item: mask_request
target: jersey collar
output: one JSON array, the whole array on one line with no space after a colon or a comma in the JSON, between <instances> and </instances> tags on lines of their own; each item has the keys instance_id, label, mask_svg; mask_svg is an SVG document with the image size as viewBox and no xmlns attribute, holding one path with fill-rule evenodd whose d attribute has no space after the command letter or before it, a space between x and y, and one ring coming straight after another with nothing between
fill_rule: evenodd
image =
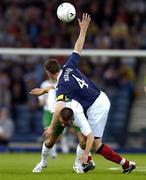
<instances>
[{"instance_id":1,"label":"jersey collar","mask_svg":"<svg viewBox=\"0 0 146 180\"><path fill-rule=\"evenodd\" d=\"M58 82L61 75L62 74L62 70L61 69L57 78L57 82Z\"/></svg>"}]
</instances>

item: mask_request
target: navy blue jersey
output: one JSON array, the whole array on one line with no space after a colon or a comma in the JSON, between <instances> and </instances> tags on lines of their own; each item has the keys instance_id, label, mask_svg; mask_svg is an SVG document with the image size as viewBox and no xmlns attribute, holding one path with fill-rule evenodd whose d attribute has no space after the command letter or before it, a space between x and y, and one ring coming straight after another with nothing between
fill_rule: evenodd
<instances>
[{"instance_id":1,"label":"navy blue jersey","mask_svg":"<svg viewBox=\"0 0 146 180\"><path fill-rule=\"evenodd\" d=\"M84 110L86 111L94 102L99 95L100 94L100 90L98 88L94 83L81 73L79 69L78 68L78 64L80 59L80 55L78 53L74 52L72 54L64 66L63 66L61 75L60 76L56 89L56 91L57 99L60 100L64 97L66 96L77 101L82 105Z\"/></svg>"}]
</instances>

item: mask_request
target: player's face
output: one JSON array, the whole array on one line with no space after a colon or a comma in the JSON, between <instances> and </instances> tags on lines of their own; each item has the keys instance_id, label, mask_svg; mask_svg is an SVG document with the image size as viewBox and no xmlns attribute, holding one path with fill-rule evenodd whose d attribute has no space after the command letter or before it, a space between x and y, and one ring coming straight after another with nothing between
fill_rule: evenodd
<instances>
[{"instance_id":1,"label":"player's face","mask_svg":"<svg viewBox=\"0 0 146 180\"><path fill-rule=\"evenodd\" d=\"M65 121L64 120L61 116L59 119L59 120L62 126L64 127L73 125L73 119L68 120L67 122Z\"/></svg>"}]
</instances>

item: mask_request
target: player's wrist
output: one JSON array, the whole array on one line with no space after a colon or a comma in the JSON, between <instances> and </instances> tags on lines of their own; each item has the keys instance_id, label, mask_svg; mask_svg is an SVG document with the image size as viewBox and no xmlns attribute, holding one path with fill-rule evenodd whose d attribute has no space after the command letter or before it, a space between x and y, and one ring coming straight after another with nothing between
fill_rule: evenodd
<instances>
[{"instance_id":1,"label":"player's wrist","mask_svg":"<svg viewBox=\"0 0 146 180\"><path fill-rule=\"evenodd\" d=\"M80 30L80 34L86 34L87 30L88 29L82 28Z\"/></svg>"},{"instance_id":2,"label":"player's wrist","mask_svg":"<svg viewBox=\"0 0 146 180\"><path fill-rule=\"evenodd\" d=\"M53 126L52 122L49 127L51 131L52 130L53 131L54 124Z\"/></svg>"},{"instance_id":3,"label":"player's wrist","mask_svg":"<svg viewBox=\"0 0 146 180\"><path fill-rule=\"evenodd\" d=\"M87 156L88 156L90 151L86 149L84 151L84 155Z\"/></svg>"}]
</instances>

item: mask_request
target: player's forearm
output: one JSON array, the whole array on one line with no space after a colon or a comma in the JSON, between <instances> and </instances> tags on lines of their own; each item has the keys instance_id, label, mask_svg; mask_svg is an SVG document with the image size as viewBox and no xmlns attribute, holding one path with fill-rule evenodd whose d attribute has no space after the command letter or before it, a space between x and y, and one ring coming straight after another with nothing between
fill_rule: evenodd
<instances>
[{"instance_id":1,"label":"player's forearm","mask_svg":"<svg viewBox=\"0 0 146 180\"><path fill-rule=\"evenodd\" d=\"M44 89L40 88L36 88L32 90L31 90L30 94L38 96L40 96L46 93L48 93L48 92L47 88L42 88Z\"/></svg>"},{"instance_id":2,"label":"player's forearm","mask_svg":"<svg viewBox=\"0 0 146 180\"><path fill-rule=\"evenodd\" d=\"M52 131L56 126L56 125L59 120L60 115L60 111L65 107L65 102L63 101L58 101L56 104L55 110L53 116L50 127L51 127Z\"/></svg>"},{"instance_id":3,"label":"player's forearm","mask_svg":"<svg viewBox=\"0 0 146 180\"><path fill-rule=\"evenodd\" d=\"M57 123L59 119L59 115L60 111L55 111L53 115L53 116L50 127L51 127L52 130L55 128Z\"/></svg>"},{"instance_id":4,"label":"player's forearm","mask_svg":"<svg viewBox=\"0 0 146 180\"><path fill-rule=\"evenodd\" d=\"M35 95L40 96L45 94L48 93L48 92L47 88L45 88L41 89L38 93L37 91Z\"/></svg>"},{"instance_id":5,"label":"player's forearm","mask_svg":"<svg viewBox=\"0 0 146 180\"><path fill-rule=\"evenodd\" d=\"M56 88L54 86L50 86L48 87L43 89L43 92L44 94L49 92L51 90Z\"/></svg>"},{"instance_id":6,"label":"player's forearm","mask_svg":"<svg viewBox=\"0 0 146 180\"><path fill-rule=\"evenodd\" d=\"M81 29L80 32L79 36L75 44L74 51L76 51L80 54L83 48L83 47L85 40L87 30Z\"/></svg>"},{"instance_id":7,"label":"player's forearm","mask_svg":"<svg viewBox=\"0 0 146 180\"><path fill-rule=\"evenodd\" d=\"M89 17L91 16L86 13L83 13L82 20L78 19L80 28L80 33L78 38L75 44L74 50L78 52L78 53L82 53L80 52L82 51L85 40L87 30L89 26L91 18Z\"/></svg>"},{"instance_id":8,"label":"player's forearm","mask_svg":"<svg viewBox=\"0 0 146 180\"><path fill-rule=\"evenodd\" d=\"M92 132L87 136L86 147L84 153L88 155L91 150L93 145L94 139L93 133Z\"/></svg>"}]
</instances>

